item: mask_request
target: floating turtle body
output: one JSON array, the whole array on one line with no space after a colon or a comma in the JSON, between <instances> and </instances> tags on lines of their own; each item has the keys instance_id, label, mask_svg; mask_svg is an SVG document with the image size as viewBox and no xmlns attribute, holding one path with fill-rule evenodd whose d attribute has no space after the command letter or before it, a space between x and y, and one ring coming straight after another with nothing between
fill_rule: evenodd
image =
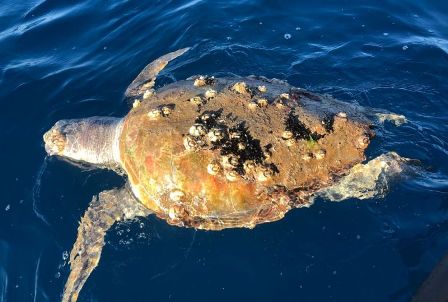
<instances>
[{"instance_id":1,"label":"floating turtle body","mask_svg":"<svg viewBox=\"0 0 448 302\"><path fill-rule=\"evenodd\" d=\"M368 122L353 108L329 97L316 95L280 82L273 82L252 78L219 78L197 87L198 77L166 86L142 102L124 118L120 140L120 161L127 174L134 194L145 206L161 218L172 224L212 230L234 227L253 227L257 224L281 219L290 208L308 206L313 193L330 185L353 166L364 159L364 152L373 133ZM260 99L266 100L266 104L258 105ZM206 96L212 89L213 97ZM198 98L202 99L201 103L193 102ZM234 88L243 85L244 90ZM264 87L263 92L256 87Z\"/></svg>"},{"instance_id":2,"label":"floating turtle body","mask_svg":"<svg viewBox=\"0 0 448 302\"><path fill-rule=\"evenodd\" d=\"M374 134L369 121L358 107L291 86L284 82L260 77L234 78L194 77L165 86L157 91L153 89L156 75L171 60L184 53L188 49L182 49L159 58L147 66L130 85L124 95L134 102L130 112L125 118L98 117L76 120L61 120L43 136L47 153L120 171L127 175L129 186L101 193L93 199L79 226L78 236L70 255L71 271L64 290L63 301L76 301L81 288L99 261L105 233L116 221L154 214L174 225L210 230L237 227L253 227L257 224L281 219L289 209L311 205L314 196L322 196L337 200L355 196L361 198L373 196L378 186L374 181L385 171L399 172L403 159L393 153L382 156L364 166L360 164L365 158L364 152Z\"/></svg>"}]
</instances>

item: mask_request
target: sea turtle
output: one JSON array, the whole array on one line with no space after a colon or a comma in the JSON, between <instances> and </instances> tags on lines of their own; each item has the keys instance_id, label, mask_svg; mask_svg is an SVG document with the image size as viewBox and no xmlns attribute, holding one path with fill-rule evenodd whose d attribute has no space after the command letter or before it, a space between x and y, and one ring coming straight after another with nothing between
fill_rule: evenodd
<instances>
[{"instance_id":1,"label":"sea turtle","mask_svg":"<svg viewBox=\"0 0 448 302\"><path fill-rule=\"evenodd\" d=\"M284 81L253 76L242 78L216 78L212 76L197 76L167 85L155 91L154 85L157 74L172 60L186 52L186 48L165 55L147 65L126 90L125 97L134 102L132 108L125 118L101 117L59 121L44 135L45 147L48 154L112 169L127 177L127 187L102 192L93 198L78 227L78 236L70 255L71 271L64 289L62 301L76 301L81 288L99 261L106 231L117 221L153 214L173 225L208 230L242 227L252 228L261 223L279 220L292 208L308 207L316 196L320 195L333 200L341 200L349 197L366 198L374 196L383 188L378 181L387 173L398 173L405 160L394 153L387 153L363 165L364 152L374 134L371 122L359 107L339 101L327 95L321 95L291 86Z\"/></svg>"}]
</instances>

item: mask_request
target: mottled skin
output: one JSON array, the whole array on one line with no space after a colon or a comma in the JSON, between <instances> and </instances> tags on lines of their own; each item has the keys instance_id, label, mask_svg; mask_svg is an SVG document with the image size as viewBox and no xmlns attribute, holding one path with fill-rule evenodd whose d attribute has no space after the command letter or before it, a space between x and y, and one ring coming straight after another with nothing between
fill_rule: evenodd
<instances>
[{"instance_id":1,"label":"mottled skin","mask_svg":"<svg viewBox=\"0 0 448 302\"><path fill-rule=\"evenodd\" d=\"M70 255L71 271L64 289L62 302L75 302L85 282L99 261L106 231L116 222L153 213L170 224L209 230L217 230L233 227L253 227L257 224L281 219L291 208L309 206L314 196L329 196L335 200L349 198L354 188L362 193L354 196L375 196L376 180L389 170L398 172L402 159L396 154L386 155L368 163L366 174L363 169L364 152L373 136L370 123L361 112L360 108L331 98L293 87L284 82L261 77L227 78L196 77L168 85L154 92L153 88L157 74L171 61L189 49L182 49L163 56L146 66L126 90L125 97L133 101L133 108L125 118L101 117L58 121L44 136L47 154L92 164L99 167L112 169L128 177L126 187L103 192L93 198L78 228L78 235ZM356 186L351 186L352 180L339 181L352 167L356 167ZM336 187L342 183L343 192Z\"/></svg>"},{"instance_id":2,"label":"mottled skin","mask_svg":"<svg viewBox=\"0 0 448 302\"><path fill-rule=\"evenodd\" d=\"M179 82L166 86L131 111L125 119L120 141L121 160L129 178L133 191L140 201L158 216L171 224L211 230L218 230L231 227L253 227L257 224L281 219L290 208L309 206L309 196L321 188L332 184L337 177L344 174L354 165L364 160L364 150L368 145L370 134L369 123L352 107L326 96L317 95L290 86L286 83L248 78L214 79L214 84L194 87L194 79ZM231 143L230 132L239 125L244 125L245 131L257 143L251 159L259 162L261 166L273 167L273 175L262 181L258 180L257 173L239 172L235 181L229 181L222 172L212 176L207 170L208 164L223 162L223 145ZM202 139L208 145L197 150L187 150L183 142L190 129L202 116L214 112L221 128L225 129L227 139L213 145L206 135ZM297 138L292 146L288 146L282 135L287 127L287 122L292 113L310 130L308 136ZM189 100L197 96L204 96L209 89L215 90L217 95L198 107ZM164 117L151 118L147 112L168 105L172 113ZM250 91L246 93L238 93L232 89L233 84L245 81ZM269 104L250 109L247 104L259 98L267 99ZM236 151L233 155L240 155L240 167L246 154ZM324 157L319 159L311 154L324 151ZM257 86L264 86L267 92L259 92ZM324 123L325 119L331 120L326 130ZM347 116L341 117L336 115L342 111ZM302 158L309 153L313 158L307 159Z\"/></svg>"}]
</instances>

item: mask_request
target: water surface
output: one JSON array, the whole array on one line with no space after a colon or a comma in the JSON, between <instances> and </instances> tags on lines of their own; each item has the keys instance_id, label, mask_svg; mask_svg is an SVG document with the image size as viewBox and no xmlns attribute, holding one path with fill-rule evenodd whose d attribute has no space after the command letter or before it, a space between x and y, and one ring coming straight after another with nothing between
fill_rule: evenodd
<instances>
[{"instance_id":1,"label":"water surface","mask_svg":"<svg viewBox=\"0 0 448 302\"><path fill-rule=\"evenodd\" d=\"M340 99L405 115L409 122L399 128L387 123L369 149L368 159L390 150L422 161L424 172L395 184L386 199L335 203L318 200L312 208L292 211L282 221L259 226L253 230L228 230L220 232L205 232L173 227L153 217L115 226L108 236L102 259L81 293L79 301L223 301L248 299L262 301L409 301L440 257L448 251L448 97L448 5L443 1L313 1L137 1L4 1L0 3L0 118L0 301L58 301L68 274L67 254L74 241L79 220L93 194L123 184L121 178L108 171L80 169L57 159L45 159L41 136L56 120L97 115L124 116L129 107L122 97L127 85L148 62L165 53L191 45L193 49L168 67L158 79L161 85L196 74L227 75L261 75L283 79L296 86L334 95Z\"/></svg>"}]
</instances>

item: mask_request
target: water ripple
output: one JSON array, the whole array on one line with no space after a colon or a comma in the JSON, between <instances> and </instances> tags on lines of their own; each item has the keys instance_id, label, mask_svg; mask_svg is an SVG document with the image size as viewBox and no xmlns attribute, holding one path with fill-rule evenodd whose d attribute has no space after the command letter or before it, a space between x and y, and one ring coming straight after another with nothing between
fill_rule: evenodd
<instances>
[{"instance_id":1,"label":"water ripple","mask_svg":"<svg viewBox=\"0 0 448 302\"><path fill-rule=\"evenodd\" d=\"M145 1L127 0L105 1L82 0L75 3L48 0L4 2L0 2L0 102L0 129L2 170L0 210L9 205L11 210L2 212L0 222L0 301L58 301L65 278L55 279L60 251L70 249L79 219L91 196L115 182L104 181L101 172L68 168L62 162L45 160L41 136L57 119L95 115L124 115L128 109L122 98L124 90L137 73L152 59L175 49L192 46L189 53L163 70L157 85L199 74L209 74L217 76L254 74L286 80L294 85L329 94L346 101L377 110L405 115L409 123L397 128L388 123L379 127L368 154L369 158L390 150L421 161L422 172L394 184L387 199L366 202L352 201L343 204L319 203L309 209L294 211L283 220L250 231L234 230L218 233L197 233L189 245L191 235L154 219L150 221L159 236L143 247L131 243L126 251L106 247L101 264L86 286L86 296L80 298L102 301L125 301L131 291L138 301L148 297L148 287L154 300L166 300L168 292L173 299L203 301L219 297L227 300L243 292L251 292L254 299L262 301L304 299L311 296L317 301L408 301L437 260L448 248L447 198L448 188L448 86L448 23L447 8L443 1L423 2L415 0L353 3L336 1L301 2L261 0L229 1L178 0L168 1ZM37 249L30 238L36 237L35 230L44 227L51 237ZM23 259L9 258L9 250L23 250L29 260L24 269ZM170 252L180 248L188 247L174 267ZM14 288L20 275L24 287ZM127 266L132 258L138 266Z\"/></svg>"}]
</instances>

